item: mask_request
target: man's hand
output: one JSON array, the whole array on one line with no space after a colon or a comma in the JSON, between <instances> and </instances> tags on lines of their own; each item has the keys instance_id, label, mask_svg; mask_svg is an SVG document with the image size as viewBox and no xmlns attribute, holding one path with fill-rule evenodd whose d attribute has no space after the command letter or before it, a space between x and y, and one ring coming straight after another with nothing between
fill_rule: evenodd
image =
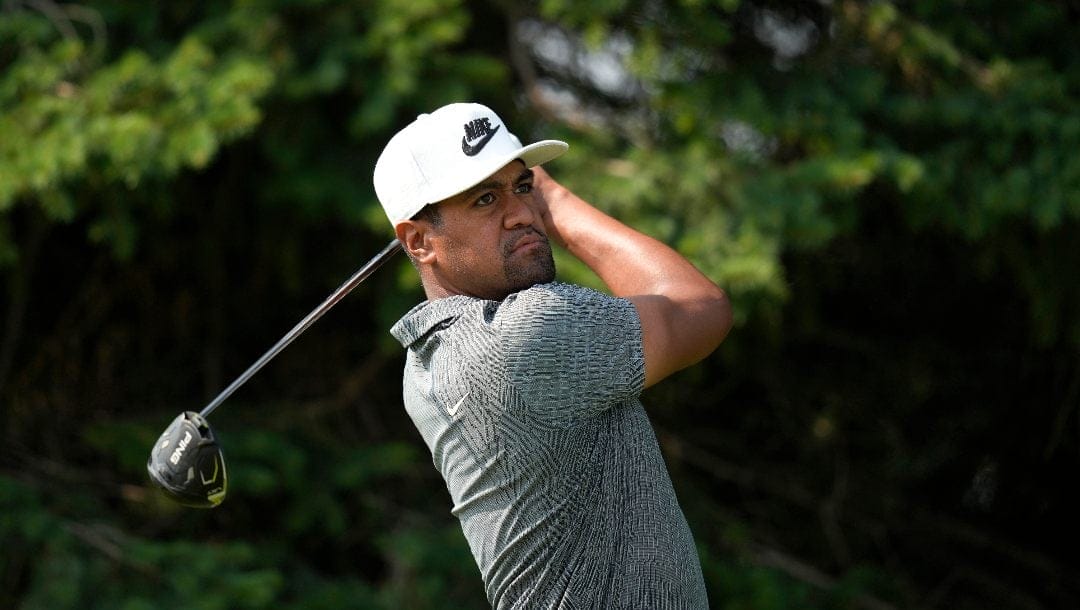
<instances>
[{"instance_id":1,"label":"man's hand","mask_svg":"<svg viewBox=\"0 0 1080 610\"><path fill-rule=\"evenodd\" d=\"M563 248L567 246L558 229L551 212L552 207L558 208L572 193L556 181L540 166L532 167L533 175L533 188L536 195L534 199L536 207L534 211L540 219L543 226L541 227L550 239Z\"/></svg>"}]
</instances>

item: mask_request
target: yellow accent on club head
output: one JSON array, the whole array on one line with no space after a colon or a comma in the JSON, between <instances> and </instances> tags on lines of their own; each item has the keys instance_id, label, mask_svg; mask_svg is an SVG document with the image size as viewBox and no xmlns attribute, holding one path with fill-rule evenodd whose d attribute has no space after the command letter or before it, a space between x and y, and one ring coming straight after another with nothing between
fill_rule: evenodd
<instances>
[{"instance_id":1,"label":"yellow accent on club head","mask_svg":"<svg viewBox=\"0 0 1080 610\"><path fill-rule=\"evenodd\" d=\"M212 507L219 505L224 499L226 494L226 490L223 486L220 491L216 493L208 495L207 499L211 503Z\"/></svg>"},{"instance_id":2,"label":"yellow accent on club head","mask_svg":"<svg viewBox=\"0 0 1080 610\"><path fill-rule=\"evenodd\" d=\"M208 480L200 469L200 478L203 484L206 485L214 482L217 478L219 470L220 461L215 455L214 460L214 467L212 476Z\"/></svg>"},{"instance_id":3,"label":"yellow accent on club head","mask_svg":"<svg viewBox=\"0 0 1080 610\"><path fill-rule=\"evenodd\" d=\"M225 498L227 489L227 471L223 461L219 457L215 457L215 473L214 477L211 481L216 480L218 472L216 467L220 466L221 484L217 491L208 494L207 499L211 504L211 508L215 507L221 503Z\"/></svg>"}]
</instances>

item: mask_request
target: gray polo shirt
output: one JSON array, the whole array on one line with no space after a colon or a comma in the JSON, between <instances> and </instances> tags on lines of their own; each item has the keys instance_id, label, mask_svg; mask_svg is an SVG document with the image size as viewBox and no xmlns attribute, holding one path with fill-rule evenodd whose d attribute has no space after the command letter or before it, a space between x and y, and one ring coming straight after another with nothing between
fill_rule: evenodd
<instances>
[{"instance_id":1,"label":"gray polo shirt","mask_svg":"<svg viewBox=\"0 0 1080 610\"><path fill-rule=\"evenodd\" d=\"M645 380L640 321L631 302L577 286L555 283L535 286L497 302L457 296L422 303L400 319L390 331L408 350L403 387L405 407L429 449L450 493L453 508L481 572L489 601L496 609L523 608L595 609L600 608L705 609L708 605L703 578L692 535L677 500L654 433L639 398Z\"/></svg>"}]
</instances>

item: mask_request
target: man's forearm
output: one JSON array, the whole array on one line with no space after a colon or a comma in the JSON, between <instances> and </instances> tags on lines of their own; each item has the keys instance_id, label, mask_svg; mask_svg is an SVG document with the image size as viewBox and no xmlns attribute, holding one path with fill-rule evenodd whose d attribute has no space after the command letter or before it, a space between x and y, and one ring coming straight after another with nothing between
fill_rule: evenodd
<instances>
[{"instance_id":1,"label":"man's forearm","mask_svg":"<svg viewBox=\"0 0 1080 610\"><path fill-rule=\"evenodd\" d=\"M597 209L560 185L554 191L548 202L548 217L545 221L551 238L594 271L615 295L624 297L643 294L662 294L668 290L677 288L701 290L715 296L720 290L684 258L665 244L633 229Z\"/></svg>"}]
</instances>

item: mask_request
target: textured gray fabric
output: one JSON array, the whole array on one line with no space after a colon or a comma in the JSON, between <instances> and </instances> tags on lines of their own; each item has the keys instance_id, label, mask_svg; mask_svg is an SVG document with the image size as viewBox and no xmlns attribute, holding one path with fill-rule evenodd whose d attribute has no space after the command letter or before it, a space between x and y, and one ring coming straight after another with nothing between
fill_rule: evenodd
<instances>
[{"instance_id":1,"label":"textured gray fabric","mask_svg":"<svg viewBox=\"0 0 1080 610\"><path fill-rule=\"evenodd\" d=\"M453 506L481 572L489 600L496 609L708 608L704 583L691 532L679 506L654 433L638 397L645 381L640 322L632 303L577 286L555 283L535 286L497 302L457 296L422 303L403 317L390 331L408 350L403 386L404 404L447 484Z\"/></svg>"}]
</instances>

